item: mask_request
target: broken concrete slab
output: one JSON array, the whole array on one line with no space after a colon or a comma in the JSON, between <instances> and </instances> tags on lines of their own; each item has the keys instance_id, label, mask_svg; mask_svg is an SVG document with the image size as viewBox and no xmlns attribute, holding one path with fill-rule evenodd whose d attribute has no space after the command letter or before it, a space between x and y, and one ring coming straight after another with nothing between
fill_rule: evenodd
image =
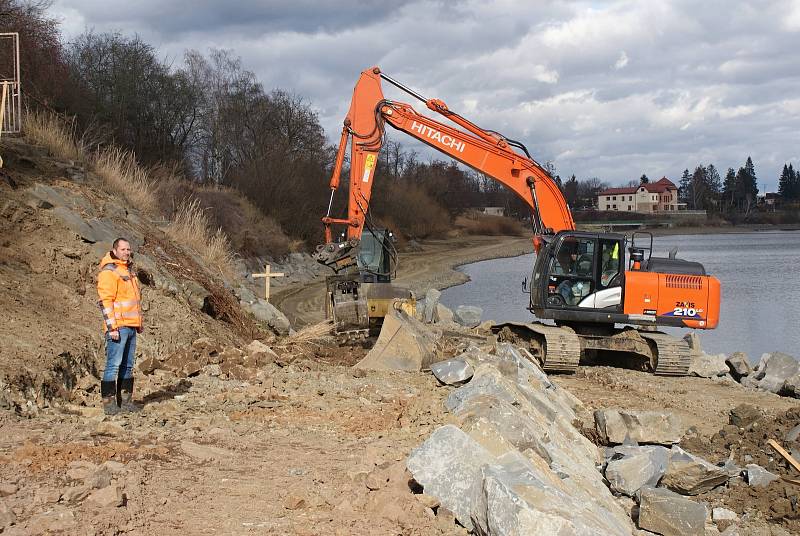
<instances>
[{"instance_id":1,"label":"broken concrete slab","mask_svg":"<svg viewBox=\"0 0 800 536\"><path fill-rule=\"evenodd\" d=\"M740 381L742 377L748 376L752 371L747 354L743 352L735 352L726 358L726 363L728 366L731 374L735 380Z\"/></svg>"},{"instance_id":2,"label":"broken concrete slab","mask_svg":"<svg viewBox=\"0 0 800 536\"><path fill-rule=\"evenodd\" d=\"M754 487L765 487L772 482L780 479L780 477L756 464L748 464L745 466L746 480L749 486Z\"/></svg>"},{"instance_id":3,"label":"broken concrete slab","mask_svg":"<svg viewBox=\"0 0 800 536\"><path fill-rule=\"evenodd\" d=\"M645 411L614 409L607 409L594 411L596 429L603 439L610 444L623 444L627 438L640 443L647 443L671 445L679 442L685 431L679 417L671 412Z\"/></svg>"},{"instance_id":4,"label":"broken concrete slab","mask_svg":"<svg viewBox=\"0 0 800 536\"><path fill-rule=\"evenodd\" d=\"M632 534L632 527L628 519L611 513L600 505L571 495L558 482L554 483L542 476L536 466L516 452L499 459L497 465L487 465L482 467L474 505L475 511L472 518L476 534L487 536L496 535L508 536L525 534L624 535Z\"/></svg>"},{"instance_id":5,"label":"broken concrete slab","mask_svg":"<svg viewBox=\"0 0 800 536\"><path fill-rule=\"evenodd\" d=\"M469 306L461 305L456 308L453 317L456 323L468 328L474 328L480 325L483 311L482 308L475 306Z\"/></svg>"},{"instance_id":6,"label":"broken concrete slab","mask_svg":"<svg viewBox=\"0 0 800 536\"><path fill-rule=\"evenodd\" d=\"M669 461L669 450L661 446L638 446L634 447L621 447L619 452L616 452L606 466L605 475L613 491L633 497L642 487L655 487L666 472Z\"/></svg>"},{"instance_id":7,"label":"broken concrete slab","mask_svg":"<svg viewBox=\"0 0 800 536\"><path fill-rule=\"evenodd\" d=\"M729 368L726 362L726 358L725 354L710 355L705 353L701 353L693 356L689 370L689 374L705 378L710 378L725 375L729 373Z\"/></svg>"},{"instance_id":8,"label":"broken concrete slab","mask_svg":"<svg viewBox=\"0 0 800 536\"><path fill-rule=\"evenodd\" d=\"M660 488L645 488L640 492L639 503L639 519L638 523L640 528L666 536L701 536L705 534L705 522L707 514L707 509L705 505L693 501L666 489Z\"/></svg>"},{"instance_id":9,"label":"broken concrete slab","mask_svg":"<svg viewBox=\"0 0 800 536\"><path fill-rule=\"evenodd\" d=\"M467 381L472 377L474 372L472 367L463 359L453 359L451 360L443 361L432 364L430 368L435 377L444 384L449 385L456 385Z\"/></svg>"},{"instance_id":10,"label":"broken concrete slab","mask_svg":"<svg viewBox=\"0 0 800 536\"><path fill-rule=\"evenodd\" d=\"M289 320L279 309L264 299L259 298L253 303L242 303L243 308L253 314L256 319L266 324L270 327L277 333L281 335L286 335L290 334L292 328Z\"/></svg>"},{"instance_id":11,"label":"broken concrete slab","mask_svg":"<svg viewBox=\"0 0 800 536\"><path fill-rule=\"evenodd\" d=\"M438 310L439 300L441 296L441 292L439 290L431 288L426 292L423 316L423 321L427 323L434 323L439 321Z\"/></svg>"},{"instance_id":12,"label":"broken concrete slab","mask_svg":"<svg viewBox=\"0 0 800 536\"><path fill-rule=\"evenodd\" d=\"M671 449L669 465L662 481L662 485L684 495L697 495L708 491L727 482L729 478L727 471L699 457L685 451L675 444Z\"/></svg>"},{"instance_id":13,"label":"broken concrete slab","mask_svg":"<svg viewBox=\"0 0 800 536\"><path fill-rule=\"evenodd\" d=\"M768 391L774 393L779 393L782 389L786 380L800 372L800 363L793 357L781 352L764 353L754 371L753 378L758 381L755 385L758 389Z\"/></svg>"},{"instance_id":14,"label":"broken concrete slab","mask_svg":"<svg viewBox=\"0 0 800 536\"><path fill-rule=\"evenodd\" d=\"M445 324L454 322L454 315L452 311L441 303L437 303L437 315L439 323L445 323Z\"/></svg>"},{"instance_id":15,"label":"broken concrete slab","mask_svg":"<svg viewBox=\"0 0 800 536\"><path fill-rule=\"evenodd\" d=\"M435 357L436 342L439 338L439 334L432 331L419 321L405 313L390 306L379 336L374 346L364 358L354 367L369 370L396 370L419 371L429 368Z\"/></svg>"},{"instance_id":16,"label":"broken concrete slab","mask_svg":"<svg viewBox=\"0 0 800 536\"><path fill-rule=\"evenodd\" d=\"M471 517L474 507L475 495L473 488L479 480L481 467L487 464L496 463L496 458L480 445L456 426L448 425L436 429L423 444L412 451L406 464L414 479L422 486L426 494L437 498L444 507L453 512L460 523L470 531L473 527Z\"/></svg>"}]
</instances>

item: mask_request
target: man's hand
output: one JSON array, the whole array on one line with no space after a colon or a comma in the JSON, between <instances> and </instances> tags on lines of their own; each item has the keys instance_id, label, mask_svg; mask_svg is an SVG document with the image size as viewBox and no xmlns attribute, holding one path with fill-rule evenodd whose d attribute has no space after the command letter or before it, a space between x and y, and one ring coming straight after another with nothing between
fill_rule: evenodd
<instances>
[{"instance_id":1,"label":"man's hand","mask_svg":"<svg viewBox=\"0 0 800 536\"><path fill-rule=\"evenodd\" d=\"M110 336L112 340L117 341L119 341L120 337L119 332L118 330L111 330L109 333Z\"/></svg>"}]
</instances>

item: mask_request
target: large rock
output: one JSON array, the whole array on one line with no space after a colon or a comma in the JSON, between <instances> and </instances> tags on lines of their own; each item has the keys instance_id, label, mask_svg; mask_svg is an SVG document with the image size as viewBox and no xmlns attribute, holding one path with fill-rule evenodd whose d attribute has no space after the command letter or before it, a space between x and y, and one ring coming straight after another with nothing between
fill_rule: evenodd
<instances>
[{"instance_id":1,"label":"large rock","mask_svg":"<svg viewBox=\"0 0 800 536\"><path fill-rule=\"evenodd\" d=\"M609 444L623 444L627 438L640 443L649 443L670 445L679 442L685 431L679 417L670 412L607 409L605 410L597 410L594 414L597 431Z\"/></svg>"},{"instance_id":2,"label":"large rock","mask_svg":"<svg viewBox=\"0 0 800 536\"><path fill-rule=\"evenodd\" d=\"M457 307L454 313L454 321L461 325L470 328L474 328L480 325L482 314L482 308L474 306L468 306L462 305Z\"/></svg>"},{"instance_id":3,"label":"large rock","mask_svg":"<svg viewBox=\"0 0 800 536\"><path fill-rule=\"evenodd\" d=\"M710 378L723 375L728 374L729 368L726 362L726 358L725 354L712 355L701 353L692 357L692 361L689 369L689 373L699 377Z\"/></svg>"},{"instance_id":4,"label":"large rock","mask_svg":"<svg viewBox=\"0 0 800 536\"><path fill-rule=\"evenodd\" d=\"M425 301L425 305L423 313L423 321L427 323L439 322L438 310L439 300L441 296L441 292L439 290L431 288L426 292Z\"/></svg>"},{"instance_id":5,"label":"large rock","mask_svg":"<svg viewBox=\"0 0 800 536\"><path fill-rule=\"evenodd\" d=\"M454 323L454 315L452 311L441 303L437 304L437 312L438 322L443 323Z\"/></svg>"},{"instance_id":6,"label":"large rock","mask_svg":"<svg viewBox=\"0 0 800 536\"><path fill-rule=\"evenodd\" d=\"M746 480L749 486L754 487L766 487L772 482L780 479L780 477L756 464L748 464L745 466L746 476Z\"/></svg>"},{"instance_id":7,"label":"large rock","mask_svg":"<svg viewBox=\"0 0 800 536\"><path fill-rule=\"evenodd\" d=\"M640 494L639 517L639 528L667 536L701 536L705 534L705 522L707 514L706 506L695 502L663 488L644 488Z\"/></svg>"},{"instance_id":8,"label":"large rock","mask_svg":"<svg viewBox=\"0 0 800 536\"><path fill-rule=\"evenodd\" d=\"M613 456L606 466L605 475L613 491L633 497L642 487L655 487L665 473L669 460L669 450L661 446L624 446L613 449Z\"/></svg>"},{"instance_id":9,"label":"large rock","mask_svg":"<svg viewBox=\"0 0 800 536\"><path fill-rule=\"evenodd\" d=\"M602 506L566 492L563 483L544 480L535 464L515 452L500 459L498 465L487 465L481 468L480 485L476 493L474 504L475 511L472 518L475 533L484 536L514 536L527 534L614 535L631 535L631 527L627 520L610 514Z\"/></svg>"},{"instance_id":10,"label":"large rock","mask_svg":"<svg viewBox=\"0 0 800 536\"><path fill-rule=\"evenodd\" d=\"M544 374L532 363L526 359L520 359L521 368L515 361L506 358L511 353L498 349L498 360L480 365L469 383L452 392L445 403L459 420L459 426L487 450L498 457L520 453L530 461L536 478L560 493L569 496L583 504L592 504L594 509L604 509L606 517L615 519L614 524L630 524L630 518L615 501L597 468L603 461L601 452L574 427L575 413L566 392L548 383Z\"/></svg>"},{"instance_id":11,"label":"large rock","mask_svg":"<svg viewBox=\"0 0 800 536\"><path fill-rule=\"evenodd\" d=\"M745 428L757 421L761 419L763 415L759 409L752 405L743 403L730 410L729 415L729 424L736 426L740 428Z\"/></svg>"},{"instance_id":12,"label":"large rock","mask_svg":"<svg viewBox=\"0 0 800 536\"><path fill-rule=\"evenodd\" d=\"M267 301L259 298L253 304L242 303L243 307L254 315L256 319L267 324L277 333L281 335L288 335L291 331L291 325L287 317L278 309L273 305Z\"/></svg>"},{"instance_id":13,"label":"large rock","mask_svg":"<svg viewBox=\"0 0 800 536\"><path fill-rule=\"evenodd\" d=\"M440 337L419 321L403 312L397 310L390 306L384 320L380 334L374 346L364 358L355 367L370 370L398 370L417 371L429 368L435 357L436 342Z\"/></svg>"},{"instance_id":14,"label":"large rock","mask_svg":"<svg viewBox=\"0 0 800 536\"><path fill-rule=\"evenodd\" d=\"M743 352L735 352L726 358L726 362L729 368L731 375L738 381L740 381L742 377L748 376L752 371L747 354Z\"/></svg>"},{"instance_id":15,"label":"large rock","mask_svg":"<svg viewBox=\"0 0 800 536\"><path fill-rule=\"evenodd\" d=\"M672 449L668 468L662 481L662 485L672 490L685 495L696 495L703 493L727 482L729 478L726 469L714 465L703 459L687 452L675 445Z\"/></svg>"},{"instance_id":16,"label":"large rock","mask_svg":"<svg viewBox=\"0 0 800 536\"><path fill-rule=\"evenodd\" d=\"M411 452L406 465L417 483L422 485L426 494L437 498L442 506L453 512L460 523L469 529L473 528L471 517L474 507L475 493L472 489L479 483L481 466L496 462L495 457L456 426L447 425L437 429L422 445Z\"/></svg>"},{"instance_id":17,"label":"large rock","mask_svg":"<svg viewBox=\"0 0 800 536\"><path fill-rule=\"evenodd\" d=\"M759 389L775 393L779 393L782 389L786 380L800 372L800 365L795 358L786 354L779 352L768 353L763 354L754 372L753 377L756 381L755 386Z\"/></svg>"},{"instance_id":18,"label":"large rock","mask_svg":"<svg viewBox=\"0 0 800 536\"><path fill-rule=\"evenodd\" d=\"M786 379L780 393L784 395L791 396L796 398L800 398L800 374L796 374Z\"/></svg>"},{"instance_id":19,"label":"large rock","mask_svg":"<svg viewBox=\"0 0 800 536\"><path fill-rule=\"evenodd\" d=\"M443 383L449 385L453 385L462 383L468 380L472 377L474 372L469 363L461 359L452 359L435 363L431 365L431 371L438 380Z\"/></svg>"}]
</instances>

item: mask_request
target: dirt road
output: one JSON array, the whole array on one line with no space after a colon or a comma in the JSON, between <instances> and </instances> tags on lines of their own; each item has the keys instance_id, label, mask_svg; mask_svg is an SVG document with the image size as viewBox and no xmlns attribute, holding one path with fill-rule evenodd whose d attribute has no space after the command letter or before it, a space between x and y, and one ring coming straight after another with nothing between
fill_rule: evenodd
<instances>
[{"instance_id":1,"label":"dirt road","mask_svg":"<svg viewBox=\"0 0 800 536\"><path fill-rule=\"evenodd\" d=\"M453 269L459 265L494 258L514 256L532 252L532 244L528 238L485 236L468 236L422 242L422 251L406 253L401 253L399 257L397 284L411 288L420 298L428 288L444 288L465 282L468 278L462 273ZM325 284L323 278L310 283L289 286L282 289L273 296L273 303L284 312L296 328L315 323L324 319L323 301Z\"/></svg>"}]
</instances>

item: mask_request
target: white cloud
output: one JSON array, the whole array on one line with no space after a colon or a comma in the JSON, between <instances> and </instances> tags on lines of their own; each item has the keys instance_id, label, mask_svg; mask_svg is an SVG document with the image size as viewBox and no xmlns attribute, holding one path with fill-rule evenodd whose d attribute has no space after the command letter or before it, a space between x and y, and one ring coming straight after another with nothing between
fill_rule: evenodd
<instances>
[{"instance_id":1,"label":"white cloud","mask_svg":"<svg viewBox=\"0 0 800 536\"><path fill-rule=\"evenodd\" d=\"M615 69L618 70L622 69L628 65L629 59L625 51L621 51L621 52L619 57L615 63L614 66Z\"/></svg>"},{"instance_id":2,"label":"white cloud","mask_svg":"<svg viewBox=\"0 0 800 536\"><path fill-rule=\"evenodd\" d=\"M800 111L796 90L800 83L796 57L800 46L800 0L695 2L688 0L633 1L629 0L555 2L410 0L386 3L375 0L344 0L325 4L310 0L218 2L211 0L143 0L133 3L120 0L57 0L53 7L68 38L88 28L138 33L178 63L186 47L205 50L213 46L233 49L268 89L280 87L301 95L319 111L320 118L333 143L348 107L353 85L360 71L374 64L427 97L440 98L475 122L524 142L538 161L555 160L559 172L623 183L641 175L678 177L683 169L711 161L721 169L740 166L749 153L754 158L762 182L774 184L784 161L797 154L796 138L785 133L796 132ZM391 137L425 155L442 157L394 131ZM387 96L408 101L408 96L386 87Z\"/></svg>"}]
</instances>

